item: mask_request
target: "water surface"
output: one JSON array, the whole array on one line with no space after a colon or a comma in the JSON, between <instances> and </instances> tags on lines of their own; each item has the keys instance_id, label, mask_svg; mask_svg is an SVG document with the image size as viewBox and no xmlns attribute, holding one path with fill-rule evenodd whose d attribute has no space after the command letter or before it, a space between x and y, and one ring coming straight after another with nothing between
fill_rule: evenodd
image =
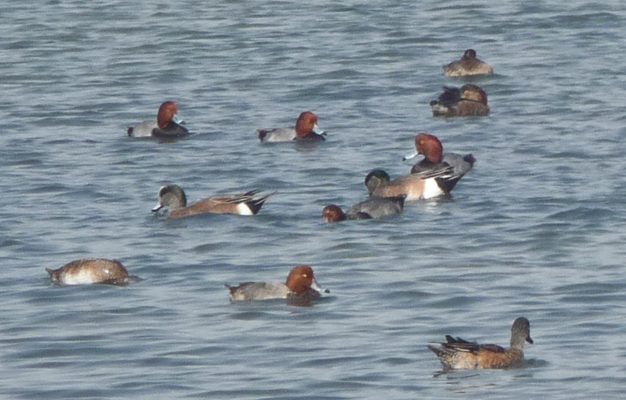
<instances>
[{"instance_id":1,"label":"water surface","mask_svg":"<svg viewBox=\"0 0 626 400\"><path fill-rule=\"evenodd\" d=\"M392 2L272 1L261 4L243 0L216 5L209 2L11 1L3 7L0 73L2 124L0 131L1 186L0 251L4 266L0 279L0 393L7 398L40 399L101 398L401 399L434 398L532 399L622 398L625 384L624 200L623 153L626 70L622 61L626 12L621 2L549 4L542 2ZM415 135L425 130L441 138L446 152L473 153L478 162L455 188L452 199L408 204L402 218L328 225L321 221L321 209L330 202L346 207L365 199L364 177L372 168L385 168L394 178L411 170L401 157L412 152ZM522 315L529 318L535 345L526 347L527 366L521 370L445 373L425 345L449 335L507 345L512 321ZM428 104L444 86L460 86L468 81L442 77L441 66L458 58L469 47L494 67L495 75L471 80L488 91L491 116L472 119L433 119ZM212 215L174 221L150 214L160 186L172 182L184 188L190 201L216 194L258 189L277 192L255 217ZM282 303L230 304L224 284L255 280L283 280L294 265L312 264L318 281L332 293L307 309ZM44 270L84 257L116 258L145 281L128 287L52 287ZM154 117L161 101L174 100L193 135L171 143L125 137L125 127ZM291 125L304 109L316 112L329 140L314 146L260 145L254 129Z\"/></svg>"}]
</instances>

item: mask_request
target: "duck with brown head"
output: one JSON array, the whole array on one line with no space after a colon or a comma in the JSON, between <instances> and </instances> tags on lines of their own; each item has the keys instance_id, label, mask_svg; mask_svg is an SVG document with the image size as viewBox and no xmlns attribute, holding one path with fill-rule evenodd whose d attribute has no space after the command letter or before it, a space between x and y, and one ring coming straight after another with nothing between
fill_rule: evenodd
<instances>
[{"instance_id":1,"label":"duck with brown head","mask_svg":"<svg viewBox=\"0 0 626 400\"><path fill-rule=\"evenodd\" d=\"M156 121L145 121L139 125L127 129L128 136L142 137L174 138L183 136L187 134L188 130L183 126L184 122L178 117L178 105L172 101L165 101L159 108Z\"/></svg>"},{"instance_id":2,"label":"duck with brown head","mask_svg":"<svg viewBox=\"0 0 626 400\"><path fill-rule=\"evenodd\" d=\"M444 192L450 193L460 179L473 168L476 160L471 153L463 156L453 153L443 153L443 147L440 141L436 136L425 133L421 133L416 136L415 141L416 152L408 156L404 157L404 161L419 155L424 155L424 159L412 167L411 174L416 174L424 179L435 178Z\"/></svg>"},{"instance_id":3,"label":"duck with brown head","mask_svg":"<svg viewBox=\"0 0 626 400\"><path fill-rule=\"evenodd\" d=\"M290 142L294 141L299 142L309 142L324 141L326 133L320 129L317 123L319 118L313 113L309 111L305 112L301 113L296 122L295 128L257 129L256 133L261 142Z\"/></svg>"},{"instance_id":4,"label":"duck with brown head","mask_svg":"<svg viewBox=\"0 0 626 400\"><path fill-rule=\"evenodd\" d=\"M486 92L481 88L476 85L470 84L466 84L459 89L447 87L443 87L443 93L439 96L438 100L434 100L429 103L432 109L433 116L438 117L467 117L488 116L490 111Z\"/></svg>"},{"instance_id":5,"label":"duck with brown head","mask_svg":"<svg viewBox=\"0 0 626 400\"><path fill-rule=\"evenodd\" d=\"M477 58L476 50L468 49L464 53L460 60L451 63L443 66L443 76L456 77L484 75L488 75L493 74L493 69L487 64Z\"/></svg>"},{"instance_id":6,"label":"duck with brown head","mask_svg":"<svg viewBox=\"0 0 626 400\"><path fill-rule=\"evenodd\" d=\"M329 293L329 291L321 288L316 281L312 268L307 265L301 265L292 269L287 278L286 283L274 282L248 282L242 283L236 286L225 285L229 292L232 301L248 301L278 299L299 299L306 300L317 299L321 297L321 293Z\"/></svg>"}]
</instances>

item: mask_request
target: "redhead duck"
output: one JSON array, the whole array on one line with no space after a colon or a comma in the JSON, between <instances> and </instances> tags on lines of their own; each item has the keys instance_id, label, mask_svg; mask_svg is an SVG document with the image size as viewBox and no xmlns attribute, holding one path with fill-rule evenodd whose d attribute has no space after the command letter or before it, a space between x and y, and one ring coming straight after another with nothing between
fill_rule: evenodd
<instances>
[{"instance_id":1,"label":"redhead duck","mask_svg":"<svg viewBox=\"0 0 626 400\"><path fill-rule=\"evenodd\" d=\"M173 138L183 136L187 134L188 130L183 126L184 122L178 117L178 105L172 101L167 101L162 103L157 114L157 121L145 121L139 125L134 127L129 127L127 130L128 136L144 137Z\"/></svg>"},{"instance_id":2,"label":"redhead duck","mask_svg":"<svg viewBox=\"0 0 626 400\"><path fill-rule=\"evenodd\" d=\"M438 117L476 116L488 116L490 111L487 103L488 101L486 92L478 86L471 84L466 84L459 89L455 88L443 87L443 93L439 96L438 100L434 100L429 103L432 109L433 116Z\"/></svg>"},{"instance_id":3,"label":"redhead duck","mask_svg":"<svg viewBox=\"0 0 626 400\"><path fill-rule=\"evenodd\" d=\"M231 301L247 301L277 299L302 299L306 300L319 298L322 292L329 293L329 290L324 290L318 285L311 267L307 265L302 265L294 268L290 271L285 284L278 282L250 282L242 283L236 286L225 285L230 293Z\"/></svg>"},{"instance_id":4,"label":"redhead duck","mask_svg":"<svg viewBox=\"0 0 626 400\"><path fill-rule=\"evenodd\" d=\"M261 142L276 142L299 141L307 142L324 141L325 132L321 130L317 124L318 118L315 114L309 111L301 113L296 123L295 129L291 128L261 129L257 129L256 133Z\"/></svg>"},{"instance_id":5,"label":"redhead duck","mask_svg":"<svg viewBox=\"0 0 626 400\"><path fill-rule=\"evenodd\" d=\"M253 197L259 192L255 191L250 191L245 193L225 196L216 196L200 200L187 207L187 200L183 189L176 185L168 185L160 188L159 193L159 202L151 211L155 213L165 206L169 209L168 218L173 219L192 216L205 213L224 214L255 215L258 213L265 202L272 194L260 197Z\"/></svg>"},{"instance_id":6,"label":"redhead duck","mask_svg":"<svg viewBox=\"0 0 626 400\"><path fill-rule=\"evenodd\" d=\"M476 159L470 154L463 156L452 153L443 154L443 148L441 143L436 136L425 133L421 133L416 136L415 141L416 152L408 156L404 157L404 161L410 159L420 154L424 155L424 159L412 167L411 173L416 174L425 179L432 178L436 179L439 185L445 193L450 193L460 179L468 172L472 169Z\"/></svg>"},{"instance_id":7,"label":"redhead duck","mask_svg":"<svg viewBox=\"0 0 626 400\"><path fill-rule=\"evenodd\" d=\"M65 285L98 284L106 284L123 285L139 281L138 277L129 276L128 272L124 266L117 260L100 259L80 259L71 262L58 269L54 270L46 268L52 282L56 284Z\"/></svg>"},{"instance_id":8,"label":"redhead duck","mask_svg":"<svg viewBox=\"0 0 626 400\"><path fill-rule=\"evenodd\" d=\"M509 368L518 366L522 364L524 359L524 355L523 350L525 341L531 344L534 343L530 336L530 324L527 318L521 317L515 320L511 329L511 337L509 350L494 344L487 344L481 345L458 338L446 335L447 343L437 343L438 347L429 344L428 348L435 353L446 370L455 369L488 369Z\"/></svg>"},{"instance_id":9,"label":"redhead duck","mask_svg":"<svg viewBox=\"0 0 626 400\"><path fill-rule=\"evenodd\" d=\"M362 202L358 203L351 207L348 211L344 213L341 208L335 205L328 205L323 210L322 215L324 222L338 222L346 220L375 219L380 219L401 214L403 211L404 201L407 196L403 194L397 197L384 198L382 197L374 197Z\"/></svg>"},{"instance_id":10,"label":"redhead duck","mask_svg":"<svg viewBox=\"0 0 626 400\"><path fill-rule=\"evenodd\" d=\"M461 59L459 60L443 66L443 72L444 76L454 77L465 76L486 75L493 74L493 69L487 64L477 58L476 51L472 49L468 49L464 53Z\"/></svg>"}]
</instances>

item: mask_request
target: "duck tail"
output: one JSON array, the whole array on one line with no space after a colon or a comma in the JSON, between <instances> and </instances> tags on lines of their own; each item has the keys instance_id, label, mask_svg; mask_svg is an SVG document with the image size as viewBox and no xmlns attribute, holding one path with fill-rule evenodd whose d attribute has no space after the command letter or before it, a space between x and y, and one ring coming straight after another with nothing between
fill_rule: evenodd
<instances>
[{"instance_id":1,"label":"duck tail","mask_svg":"<svg viewBox=\"0 0 626 400\"><path fill-rule=\"evenodd\" d=\"M261 142L263 142L265 138L270 132L272 130L257 129L256 132L256 134Z\"/></svg>"},{"instance_id":2,"label":"duck tail","mask_svg":"<svg viewBox=\"0 0 626 400\"><path fill-rule=\"evenodd\" d=\"M234 293L238 288L238 286L233 286L226 284L223 285L229 290L229 291L232 296Z\"/></svg>"},{"instance_id":3,"label":"duck tail","mask_svg":"<svg viewBox=\"0 0 626 400\"><path fill-rule=\"evenodd\" d=\"M276 192L257 198L252 198L244 203L249 207L253 215L256 215L260 210L267 199L272 196ZM253 192L248 192L254 194L258 193L255 191L251 191Z\"/></svg>"},{"instance_id":4,"label":"duck tail","mask_svg":"<svg viewBox=\"0 0 626 400\"><path fill-rule=\"evenodd\" d=\"M446 355L446 354L441 348L433 346L434 345L428 345L427 347L440 359Z\"/></svg>"},{"instance_id":5,"label":"duck tail","mask_svg":"<svg viewBox=\"0 0 626 400\"><path fill-rule=\"evenodd\" d=\"M463 160L468 163L473 167L473 166L476 161L475 157L471 154L466 154L468 155L463 156Z\"/></svg>"}]
</instances>

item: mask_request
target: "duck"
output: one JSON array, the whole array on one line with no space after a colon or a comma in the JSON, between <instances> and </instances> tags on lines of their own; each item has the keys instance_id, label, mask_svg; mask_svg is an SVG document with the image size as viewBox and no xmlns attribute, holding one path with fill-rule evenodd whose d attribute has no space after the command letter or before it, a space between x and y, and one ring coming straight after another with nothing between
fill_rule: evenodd
<instances>
[{"instance_id":1,"label":"duck","mask_svg":"<svg viewBox=\"0 0 626 400\"><path fill-rule=\"evenodd\" d=\"M401 196L405 196L405 201L423 200L435 198L446 194L438 184L435 178L424 178L416 174L412 174L391 180L386 179L389 175L382 169L374 169L368 173L365 179L365 185L371 198L383 197L384 198L395 198Z\"/></svg>"},{"instance_id":2,"label":"duck","mask_svg":"<svg viewBox=\"0 0 626 400\"><path fill-rule=\"evenodd\" d=\"M399 215L403 212L404 202L407 195L403 194L399 196L386 198L382 197L373 197L367 200L354 205L344 213L340 207L332 204L325 207L322 212L322 217L325 222L338 222L346 220L379 219Z\"/></svg>"},{"instance_id":3,"label":"duck","mask_svg":"<svg viewBox=\"0 0 626 400\"><path fill-rule=\"evenodd\" d=\"M490 111L486 92L481 88L476 85L471 84L467 84L459 88L443 87L443 93L439 96L438 100L431 101L430 104L432 111L434 117L439 117L488 116Z\"/></svg>"},{"instance_id":4,"label":"duck","mask_svg":"<svg viewBox=\"0 0 626 400\"><path fill-rule=\"evenodd\" d=\"M184 136L189 132L183 125L184 123L178 116L179 109L176 103L172 101L165 101L159 108L156 121L146 121L134 127L127 127L127 136L139 137L174 138Z\"/></svg>"},{"instance_id":5,"label":"duck","mask_svg":"<svg viewBox=\"0 0 626 400\"><path fill-rule=\"evenodd\" d=\"M530 324L528 319L524 317L519 317L514 322L511 329L510 347L506 349L500 346L493 344L479 344L467 341L458 337L456 338L446 334L446 343L437 343L427 346L439 359L445 370L470 369L497 369L517 367L523 364L524 358L524 353L523 351L525 342L533 344L534 342L530 335Z\"/></svg>"},{"instance_id":6,"label":"duck","mask_svg":"<svg viewBox=\"0 0 626 400\"><path fill-rule=\"evenodd\" d=\"M416 174L425 179L434 178L445 193L450 193L454 188L460 179L472 169L476 160L472 154L468 154L463 156L453 153L443 153L443 147L441 142L436 136L423 132L415 136L415 152L403 158L404 161L411 159L419 155L424 155L424 159L412 167L411 174Z\"/></svg>"},{"instance_id":7,"label":"duck","mask_svg":"<svg viewBox=\"0 0 626 400\"><path fill-rule=\"evenodd\" d=\"M78 259L66 264L58 269L45 269L53 284L64 285L102 284L123 285L137 282L141 279L130 275L126 269L119 261L99 258L91 259Z\"/></svg>"},{"instance_id":8,"label":"duck","mask_svg":"<svg viewBox=\"0 0 626 400\"><path fill-rule=\"evenodd\" d=\"M322 293L329 293L329 290L320 288L316 280L312 268L308 265L300 265L293 268L288 275L286 283L276 282L249 282L241 283L237 286L231 286L227 284L224 286L229 290L231 301L252 301L276 299L293 299L308 300L320 298Z\"/></svg>"},{"instance_id":9,"label":"duck","mask_svg":"<svg viewBox=\"0 0 626 400\"><path fill-rule=\"evenodd\" d=\"M216 196L200 200L191 205L187 206L187 201L185 193L182 188L176 185L167 185L161 187L158 194L159 202L152 210L153 214L165 207L169 208L168 218L171 219L193 216L206 213L221 214L256 215L260 210L265 202L274 193L259 197L254 197L259 193L255 190L240 194L220 196Z\"/></svg>"},{"instance_id":10,"label":"duck","mask_svg":"<svg viewBox=\"0 0 626 400\"><path fill-rule=\"evenodd\" d=\"M473 76L480 75L488 75L493 74L493 68L484 62L478 59L477 56L476 51L472 49L467 49L459 61L455 61L442 67L444 76L453 77Z\"/></svg>"},{"instance_id":11,"label":"duck","mask_svg":"<svg viewBox=\"0 0 626 400\"><path fill-rule=\"evenodd\" d=\"M462 157L455 154L450 154L443 157L441 163L434 163L427 168L425 164L419 163L411 169L416 172L390 181L389 173L381 169L374 169L367 174L364 182L370 197L394 197L406 195L405 201L426 200L449 195L459 181L472 167L476 159L470 154ZM405 159L413 157L412 155L405 157Z\"/></svg>"},{"instance_id":12,"label":"duck","mask_svg":"<svg viewBox=\"0 0 626 400\"><path fill-rule=\"evenodd\" d=\"M324 141L326 133L320 129L317 123L319 118L311 111L305 111L299 115L294 128L257 129L256 134L262 143L269 142L289 142L293 141L300 142L313 142Z\"/></svg>"}]
</instances>

